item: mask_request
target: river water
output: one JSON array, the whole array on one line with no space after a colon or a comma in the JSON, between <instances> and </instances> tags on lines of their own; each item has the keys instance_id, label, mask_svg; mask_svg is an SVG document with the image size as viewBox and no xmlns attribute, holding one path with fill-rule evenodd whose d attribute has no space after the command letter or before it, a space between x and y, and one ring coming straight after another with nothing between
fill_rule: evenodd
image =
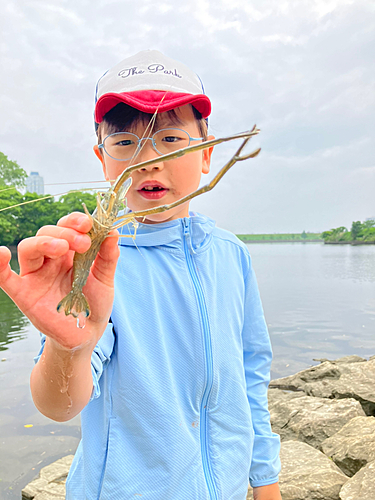
<instances>
[{"instance_id":1,"label":"river water","mask_svg":"<svg viewBox=\"0 0 375 500\"><path fill-rule=\"evenodd\" d=\"M264 243L248 245L257 277L275 356L272 367L272 378L289 375L316 363L314 359L325 358L332 359L351 354L356 354L367 358L375 354L375 246L324 245L320 243ZM67 454L74 453L80 439L79 416L67 423L56 423L42 416L33 405L29 389L29 378L33 365L33 358L39 349L39 334L0 289L0 428L0 499L19 500L21 489L36 476L40 468Z\"/></svg>"}]
</instances>

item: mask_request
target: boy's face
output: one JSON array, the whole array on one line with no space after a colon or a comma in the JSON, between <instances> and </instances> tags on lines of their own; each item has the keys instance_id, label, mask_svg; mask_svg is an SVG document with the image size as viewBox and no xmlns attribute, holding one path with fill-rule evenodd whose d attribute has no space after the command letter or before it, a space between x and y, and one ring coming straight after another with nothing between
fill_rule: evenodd
<instances>
[{"instance_id":1,"label":"boy's face","mask_svg":"<svg viewBox=\"0 0 375 500\"><path fill-rule=\"evenodd\" d=\"M198 189L202 173L209 173L210 161L213 148L187 154L182 157L146 167L132 173L132 184L127 194L127 205L133 212L172 203L188 195ZM104 174L107 180L115 180L122 171L135 161L118 161L110 157L104 152L103 157L96 145L93 150L102 163ZM175 110L181 123L177 127L186 131L193 139L201 136L190 104ZM142 222L149 223L158 223L188 216L189 202L164 212L150 215ZM136 158L136 163L140 163L160 156L153 148L151 140L146 140ZM167 113L161 113L158 117L158 125L153 132L169 127L176 128L176 123L171 122ZM137 123L129 131L142 138L148 124ZM159 190L154 192L149 189L154 186L158 186ZM103 134L104 139L107 134L105 128ZM200 144L197 140L190 144ZM207 139L214 139L212 135Z\"/></svg>"}]
</instances>

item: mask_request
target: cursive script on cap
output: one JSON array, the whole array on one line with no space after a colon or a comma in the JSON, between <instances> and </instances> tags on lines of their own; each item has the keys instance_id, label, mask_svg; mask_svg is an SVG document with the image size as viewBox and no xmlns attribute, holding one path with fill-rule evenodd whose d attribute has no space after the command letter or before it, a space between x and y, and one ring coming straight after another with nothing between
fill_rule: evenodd
<instances>
[{"instance_id":1,"label":"cursive script on cap","mask_svg":"<svg viewBox=\"0 0 375 500\"><path fill-rule=\"evenodd\" d=\"M135 65L135 67L128 68L121 70L118 74L119 77L124 78L131 76L143 74L147 72L153 74L162 72L162 73L177 77L178 78L183 78L178 73L176 69L171 70L165 69L164 65L155 63L149 65L146 70L139 69Z\"/></svg>"}]
</instances>

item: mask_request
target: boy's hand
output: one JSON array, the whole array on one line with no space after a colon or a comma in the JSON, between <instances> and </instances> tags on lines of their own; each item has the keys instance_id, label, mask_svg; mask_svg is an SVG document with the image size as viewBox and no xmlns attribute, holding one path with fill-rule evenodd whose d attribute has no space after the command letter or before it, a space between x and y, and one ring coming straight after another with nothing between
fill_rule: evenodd
<instances>
[{"instance_id":1,"label":"boy's hand","mask_svg":"<svg viewBox=\"0 0 375 500\"><path fill-rule=\"evenodd\" d=\"M72 283L72 271L74 252L86 252L92 243L87 233L93 224L88 216L78 213L73 213L62 218L56 226L46 226L41 228L35 237L23 240L18 247L18 257L20 268L19 276L9 266L11 255L7 247L0 247L0 286L39 330L65 348L70 349L88 344L94 347L105 329L111 312L114 292L113 280L119 253L117 237L107 238L103 244L94 262L84 290L91 309L91 315L86 321L86 328L77 329L77 321L73 316L57 312L56 307L60 300L70 291Z\"/></svg>"},{"instance_id":2,"label":"boy's hand","mask_svg":"<svg viewBox=\"0 0 375 500\"><path fill-rule=\"evenodd\" d=\"M258 487L253 488L253 496L254 500L282 500L278 483L275 483L270 485Z\"/></svg>"}]
</instances>

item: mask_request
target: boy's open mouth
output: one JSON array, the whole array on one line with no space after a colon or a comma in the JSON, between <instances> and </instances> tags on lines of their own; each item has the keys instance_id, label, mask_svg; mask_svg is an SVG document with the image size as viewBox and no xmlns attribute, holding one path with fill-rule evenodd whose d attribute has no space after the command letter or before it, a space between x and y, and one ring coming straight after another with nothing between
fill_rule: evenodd
<instances>
[{"instance_id":1,"label":"boy's open mouth","mask_svg":"<svg viewBox=\"0 0 375 500\"><path fill-rule=\"evenodd\" d=\"M160 184L156 183L146 183L142 185L141 185L138 191L141 195L143 197L147 199L159 199L163 197L167 192L169 190Z\"/></svg>"}]
</instances>

